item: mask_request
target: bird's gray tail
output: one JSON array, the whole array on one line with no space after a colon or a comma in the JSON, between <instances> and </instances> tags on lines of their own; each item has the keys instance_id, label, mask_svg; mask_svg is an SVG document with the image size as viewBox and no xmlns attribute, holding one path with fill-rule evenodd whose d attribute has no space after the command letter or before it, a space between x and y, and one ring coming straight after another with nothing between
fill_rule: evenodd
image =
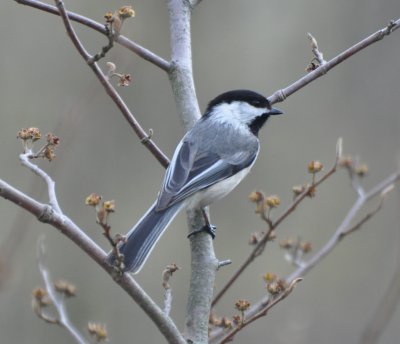
<instances>
[{"instance_id":1,"label":"bird's gray tail","mask_svg":"<svg viewBox=\"0 0 400 344\"><path fill-rule=\"evenodd\" d=\"M149 256L155 245L169 224L174 218L180 209L181 204L177 204L169 208L158 211L156 209L156 204L155 202L147 212L127 234L127 241L120 245L119 250L124 256L124 271L129 271L133 273L138 273L141 269ZM108 261L112 264L115 258L111 251L108 257Z\"/></svg>"}]
</instances>

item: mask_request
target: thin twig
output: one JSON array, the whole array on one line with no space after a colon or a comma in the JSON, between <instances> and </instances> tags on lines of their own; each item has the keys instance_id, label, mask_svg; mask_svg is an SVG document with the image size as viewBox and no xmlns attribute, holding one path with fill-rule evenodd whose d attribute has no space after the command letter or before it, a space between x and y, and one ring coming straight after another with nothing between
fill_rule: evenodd
<instances>
[{"instance_id":1,"label":"thin twig","mask_svg":"<svg viewBox=\"0 0 400 344\"><path fill-rule=\"evenodd\" d=\"M384 28L378 31L349 48L332 59L285 88L277 91L268 98L271 105L283 101L288 97L318 78L324 75L333 68L350 57L374 43L379 41L400 27L400 19L393 20Z\"/></svg>"},{"instance_id":2,"label":"thin twig","mask_svg":"<svg viewBox=\"0 0 400 344\"><path fill-rule=\"evenodd\" d=\"M112 23L110 23L109 26L106 26L107 32L108 44L102 47L101 51L95 54L89 62L88 60L88 64L96 62L105 57L108 51L109 51L113 48L115 39L118 35L114 34L113 29Z\"/></svg>"},{"instance_id":3,"label":"thin twig","mask_svg":"<svg viewBox=\"0 0 400 344\"><path fill-rule=\"evenodd\" d=\"M132 41L126 37L121 35L115 38L115 42L116 42L133 52L145 60L146 60L155 65L166 72L169 72L170 68L170 63L147 49ZM69 11L67 12L69 19L79 23L95 30L101 33L106 36L108 34L104 24L102 24L84 16ZM54 6L35 0L15 0L18 4L26 5L38 9L42 11L56 15L60 15L60 14L56 6Z\"/></svg>"},{"instance_id":4,"label":"thin twig","mask_svg":"<svg viewBox=\"0 0 400 344\"><path fill-rule=\"evenodd\" d=\"M55 183L51 177L43 170L36 165L30 162L30 156L32 156L32 152L28 152L24 154L20 154L20 160L22 164L29 169L38 176L46 183L49 201L49 205L51 206L53 210L57 212L61 215L63 215L62 211L60 207L56 196L55 187Z\"/></svg>"},{"instance_id":5,"label":"thin twig","mask_svg":"<svg viewBox=\"0 0 400 344\"><path fill-rule=\"evenodd\" d=\"M314 57L309 66L306 70L309 71L315 70L318 66L322 66L322 65L326 64L326 62L323 57L323 53L319 50L317 40L310 34L312 33L307 33L307 37L309 38L311 44L312 50ZM317 61L317 65L316 65L314 61Z\"/></svg>"},{"instance_id":6,"label":"thin twig","mask_svg":"<svg viewBox=\"0 0 400 344\"><path fill-rule=\"evenodd\" d=\"M65 328L76 341L81 344L88 344L88 343L75 327L74 327L69 318L65 305L64 298L60 295L58 295L54 287L50 277L50 274L44 263L44 257L45 253L44 244L44 238L43 236L38 239L37 248L37 258L39 270L42 276L45 286L48 295L51 300L53 305L57 311L59 317L56 322L56 323ZM44 321L45 320L53 323L50 318L47 320L44 317Z\"/></svg>"},{"instance_id":7,"label":"thin twig","mask_svg":"<svg viewBox=\"0 0 400 344\"><path fill-rule=\"evenodd\" d=\"M86 50L83 45L80 41L71 24L69 20L68 15L65 8L64 3L62 0L55 0L56 5L63 20L68 35L72 41L74 45L82 57L87 61L93 57L86 51Z\"/></svg>"},{"instance_id":8,"label":"thin twig","mask_svg":"<svg viewBox=\"0 0 400 344\"><path fill-rule=\"evenodd\" d=\"M55 0L58 7L69 37L80 54L93 71L105 89L107 93L111 98L120 110L145 147L153 154L163 167L167 167L170 161L157 145L150 139L148 139L148 135L133 115L126 104L112 85L99 67L97 63L93 63L92 57L86 50L80 41L71 24L62 0Z\"/></svg>"},{"instance_id":9,"label":"thin twig","mask_svg":"<svg viewBox=\"0 0 400 344\"><path fill-rule=\"evenodd\" d=\"M341 240L346 236L353 233L354 232L359 229L368 221L379 211L382 209L384 202L384 198L381 198L379 203L377 207L371 211L366 214L361 220L351 227L340 233L339 240Z\"/></svg>"}]
</instances>

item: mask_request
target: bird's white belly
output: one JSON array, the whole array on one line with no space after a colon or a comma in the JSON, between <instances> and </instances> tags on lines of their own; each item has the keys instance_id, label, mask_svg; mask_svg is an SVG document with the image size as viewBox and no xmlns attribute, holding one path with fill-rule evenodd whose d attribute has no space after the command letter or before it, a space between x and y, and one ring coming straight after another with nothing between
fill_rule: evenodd
<instances>
[{"instance_id":1,"label":"bird's white belly","mask_svg":"<svg viewBox=\"0 0 400 344\"><path fill-rule=\"evenodd\" d=\"M215 201L223 198L234 189L249 172L251 167L251 165L231 177L213 185L206 189L198 192L191 197L184 203L187 208L193 208L204 207L210 204Z\"/></svg>"}]
</instances>

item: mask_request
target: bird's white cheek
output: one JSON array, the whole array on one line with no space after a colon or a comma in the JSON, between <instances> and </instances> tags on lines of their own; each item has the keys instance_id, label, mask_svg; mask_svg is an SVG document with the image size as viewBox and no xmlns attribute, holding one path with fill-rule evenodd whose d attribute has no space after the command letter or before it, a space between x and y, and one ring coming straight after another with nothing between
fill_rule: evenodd
<instances>
[{"instance_id":1,"label":"bird's white cheek","mask_svg":"<svg viewBox=\"0 0 400 344\"><path fill-rule=\"evenodd\" d=\"M204 207L214 202L223 198L233 190L250 171L251 165L239 172L233 176L206 189L198 192L190 198L186 200L185 205L188 208L193 208Z\"/></svg>"}]
</instances>

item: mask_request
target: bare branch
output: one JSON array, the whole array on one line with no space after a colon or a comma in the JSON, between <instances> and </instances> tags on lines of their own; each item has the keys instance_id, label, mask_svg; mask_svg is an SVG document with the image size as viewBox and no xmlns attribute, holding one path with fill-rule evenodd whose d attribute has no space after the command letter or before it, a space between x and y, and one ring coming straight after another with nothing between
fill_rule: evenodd
<instances>
[{"instance_id":1,"label":"bare branch","mask_svg":"<svg viewBox=\"0 0 400 344\"><path fill-rule=\"evenodd\" d=\"M171 85L174 95L179 117L186 131L190 129L201 116L194 85L192 63L191 38L190 31L191 9L188 1L182 0L168 0L168 8L170 20L171 61L171 69L169 74Z\"/></svg>"},{"instance_id":2,"label":"bare branch","mask_svg":"<svg viewBox=\"0 0 400 344\"><path fill-rule=\"evenodd\" d=\"M393 20L384 28L378 31L356 44L318 68L287 87L277 91L268 98L271 104L284 101L286 98L304 87L311 82L325 74L331 69L345 60L374 43L381 40L392 32L398 29L400 25L400 19ZM156 65L170 74L174 73L170 68L175 68L170 63L134 42L119 34L115 41L122 45L146 60ZM68 11L67 14L70 19L95 30L107 36L107 31L104 25L84 16ZM14 0L20 4L25 5L56 15L60 15L56 7L36 0ZM194 6L201 2L201 0L191 0L190 5Z\"/></svg>"},{"instance_id":3,"label":"bare branch","mask_svg":"<svg viewBox=\"0 0 400 344\"><path fill-rule=\"evenodd\" d=\"M80 228L70 219L66 216L51 211L51 209L48 205L40 203L0 179L0 196L14 203L34 215L43 222L45 222L58 229L78 246L86 253L111 276L114 276L114 268L107 263L107 254ZM156 325L169 343L176 343L185 344L186 342L172 320L167 316L163 312L132 277L128 273L113 279L119 286L127 292L132 298L143 310Z\"/></svg>"},{"instance_id":4,"label":"bare branch","mask_svg":"<svg viewBox=\"0 0 400 344\"><path fill-rule=\"evenodd\" d=\"M322 52L319 50L317 40L310 34L312 33L307 33L307 37L309 38L311 44L312 50L314 57L310 64L309 65L306 69L307 71L311 71L316 69L316 68L325 64L326 64L326 61L324 60Z\"/></svg>"},{"instance_id":5,"label":"bare branch","mask_svg":"<svg viewBox=\"0 0 400 344\"><path fill-rule=\"evenodd\" d=\"M32 152L28 152L20 155L20 160L23 165L29 169L38 176L46 183L48 192L49 204L53 210L57 212L61 215L63 214L61 209L57 200L55 189L55 183L51 177L43 170L38 167L38 166L34 164L29 161Z\"/></svg>"},{"instance_id":6,"label":"bare branch","mask_svg":"<svg viewBox=\"0 0 400 344\"><path fill-rule=\"evenodd\" d=\"M287 280L292 280L299 277L303 276L325 257L329 253L330 253L341 240L340 239L343 234L342 233L346 232L351 227L350 223L361 209L365 203L369 201L373 198L379 195L389 186L399 181L400 179L400 170L390 176L374 187L369 191L362 197L358 197L357 199L329 241L309 260L305 264L299 268L294 272L287 277Z\"/></svg>"},{"instance_id":7,"label":"bare branch","mask_svg":"<svg viewBox=\"0 0 400 344\"><path fill-rule=\"evenodd\" d=\"M312 258L307 261L295 271L286 278L286 281L291 281L297 278L302 277L320 262L326 256L332 251L341 240L343 233L347 231L350 227L350 223L365 203L378 195L381 195L383 191L393 184L400 180L400 170L387 178L366 193L364 197L358 197L357 199L347 214L344 219L331 238ZM258 304L253 306L249 312L249 314L257 314L264 306L268 302L268 298L261 300Z\"/></svg>"},{"instance_id":8,"label":"bare branch","mask_svg":"<svg viewBox=\"0 0 400 344\"><path fill-rule=\"evenodd\" d=\"M365 218L354 226L349 225L351 222L363 206L367 202L379 195L382 198L386 197L387 193L392 189L392 185L400 180L400 171L398 171L391 175L363 195L358 197L340 225L336 230L329 241L311 258L300 266L291 274L285 279L288 283L298 278L302 277L320 262L326 256L334 249L344 236L343 233L349 231L352 233L360 226L366 222ZM262 310L269 301L268 296L252 306L247 315L250 317ZM218 329L213 332L210 337L213 342L217 340L224 334L222 330ZM371 216L367 216L369 220L379 209L379 206L378 208ZM228 281L227 286L231 287ZM218 294L217 297L223 297Z\"/></svg>"},{"instance_id":9,"label":"bare branch","mask_svg":"<svg viewBox=\"0 0 400 344\"><path fill-rule=\"evenodd\" d=\"M68 35L72 41L74 45L80 54L83 58L85 60L88 62L92 57L91 56L86 50L83 45L80 41L71 25L62 0L55 0L55 2L59 10L61 16L63 20Z\"/></svg>"},{"instance_id":10,"label":"bare branch","mask_svg":"<svg viewBox=\"0 0 400 344\"><path fill-rule=\"evenodd\" d=\"M339 240L341 240L346 236L353 233L354 232L359 229L368 221L379 211L381 210L384 203L384 198L381 198L379 203L377 207L373 210L367 213L361 220L351 227L342 232L339 237Z\"/></svg>"},{"instance_id":11,"label":"bare branch","mask_svg":"<svg viewBox=\"0 0 400 344\"><path fill-rule=\"evenodd\" d=\"M170 68L170 63L145 48L123 36L119 34L119 36L115 38L115 42L116 42L133 52L139 56L157 66L163 70L168 72ZM69 19L79 23L95 30L101 33L106 36L108 33L104 25L84 16L69 11L67 12ZM59 12L56 6L54 6L35 0L15 0L18 4L26 5L54 15L59 15Z\"/></svg>"},{"instance_id":12,"label":"bare branch","mask_svg":"<svg viewBox=\"0 0 400 344\"><path fill-rule=\"evenodd\" d=\"M185 130L189 130L200 117L200 112L197 100L193 78L190 24L192 7L190 2L186 0L167 0L170 24L171 66L169 77L177 108L179 117ZM191 253L191 276L185 323L185 331L187 338L195 343L204 343L208 341L208 325L210 310L210 306L214 289L215 276L218 265L218 261L215 256L212 240L209 234L200 233L190 237ZM199 230L204 224L203 213L199 210L186 212L189 225L189 233Z\"/></svg>"},{"instance_id":13,"label":"bare branch","mask_svg":"<svg viewBox=\"0 0 400 344\"><path fill-rule=\"evenodd\" d=\"M164 289L164 312L167 316L170 313L172 305L172 289L170 284L169 283L170 278L172 277L173 273L180 269L179 268L176 264L170 264L163 270L162 274L162 278L163 282L162 285Z\"/></svg>"},{"instance_id":14,"label":"bare branch","mask_svg":"<svg viewBox=\"0 0 400 344\"><path fill-rule=\"evenodd\" d=\"M342 149L341 148L341 139L339 138L336 150L336 157L335 162L331 169L319 180L311 185L305 188L303 192L294 199L294 200L284 212L273 222L268 218L263 217L263 213L261 214L263 219L268 223L268 230L258 242L252 251L246 259L215 297L212 303L213 308L245 270L263 251L272 233L297 207L305 198L309 196L311 192L315 192L316 188L336 172L338 163Z\"/></svg>"},{"instance_id":15,"label":"bare branch","mask_svg":"<svg viewBox=\"0 0 400 344\"><path fill-rule=\"evenodd\" d=\"M170 161L157 145L151 140L145 130L140 125L118 93L100 69L97 63L93 62L92 56L88 53L80 41L71 24L62 0L56 0L57 6L59 10L68 34L76 48L86 62L91 68L105 89L107 93L111 98L120 110L145 147L155 156L162 166L167 167Z\"/></svg>"},{"instance_id":16,"label":"bare branch","mask_svg":"<svg viewBox=\"0 0 400 344\"><path fill-rule=\"evenodd\" d=\"M278 295L274 297L270 297L265 305L263 309L262 309L257 313L250 317L245 318L239 326L237 326L218 342L221 344L224 344L232 341L235 335L240 331L261 317L266 316L270 309L286 298L291 294L295 287L303 278L297 278L291 282L285 290Z\"/></svg>"},{"instance_id":17,"label":"bare branch","mask_svg":"<svg viewBox=\"0 0 400 344\"><path fill-rule=\"evenodd\" d=\"M400 19L391 21L385 28L378 31L346 50L308 74L287 87L277 91L268 98L271 104L284 101L288 97L318 78L326 74L329 70L333 68L350 57L374 43L379 41L400 27Z\"/></svg>"},{"instance_id":18,"label":"bare branch","mask_svg":"<svg viewBox=\"0 0 400 344\"><path fill-rule=\"evenodd\" d=\"M43 236L38 239L37 248L37 258L39 270L42 276L49 297L59 316L56 323L65 328L75 340L77 342L81 344L86 344L88 343L71 322L68 316L65 305L64 298L57 294L50 277L50 273L49 272L44 264L44 238Z\"/></svg>"}]
</instances>

